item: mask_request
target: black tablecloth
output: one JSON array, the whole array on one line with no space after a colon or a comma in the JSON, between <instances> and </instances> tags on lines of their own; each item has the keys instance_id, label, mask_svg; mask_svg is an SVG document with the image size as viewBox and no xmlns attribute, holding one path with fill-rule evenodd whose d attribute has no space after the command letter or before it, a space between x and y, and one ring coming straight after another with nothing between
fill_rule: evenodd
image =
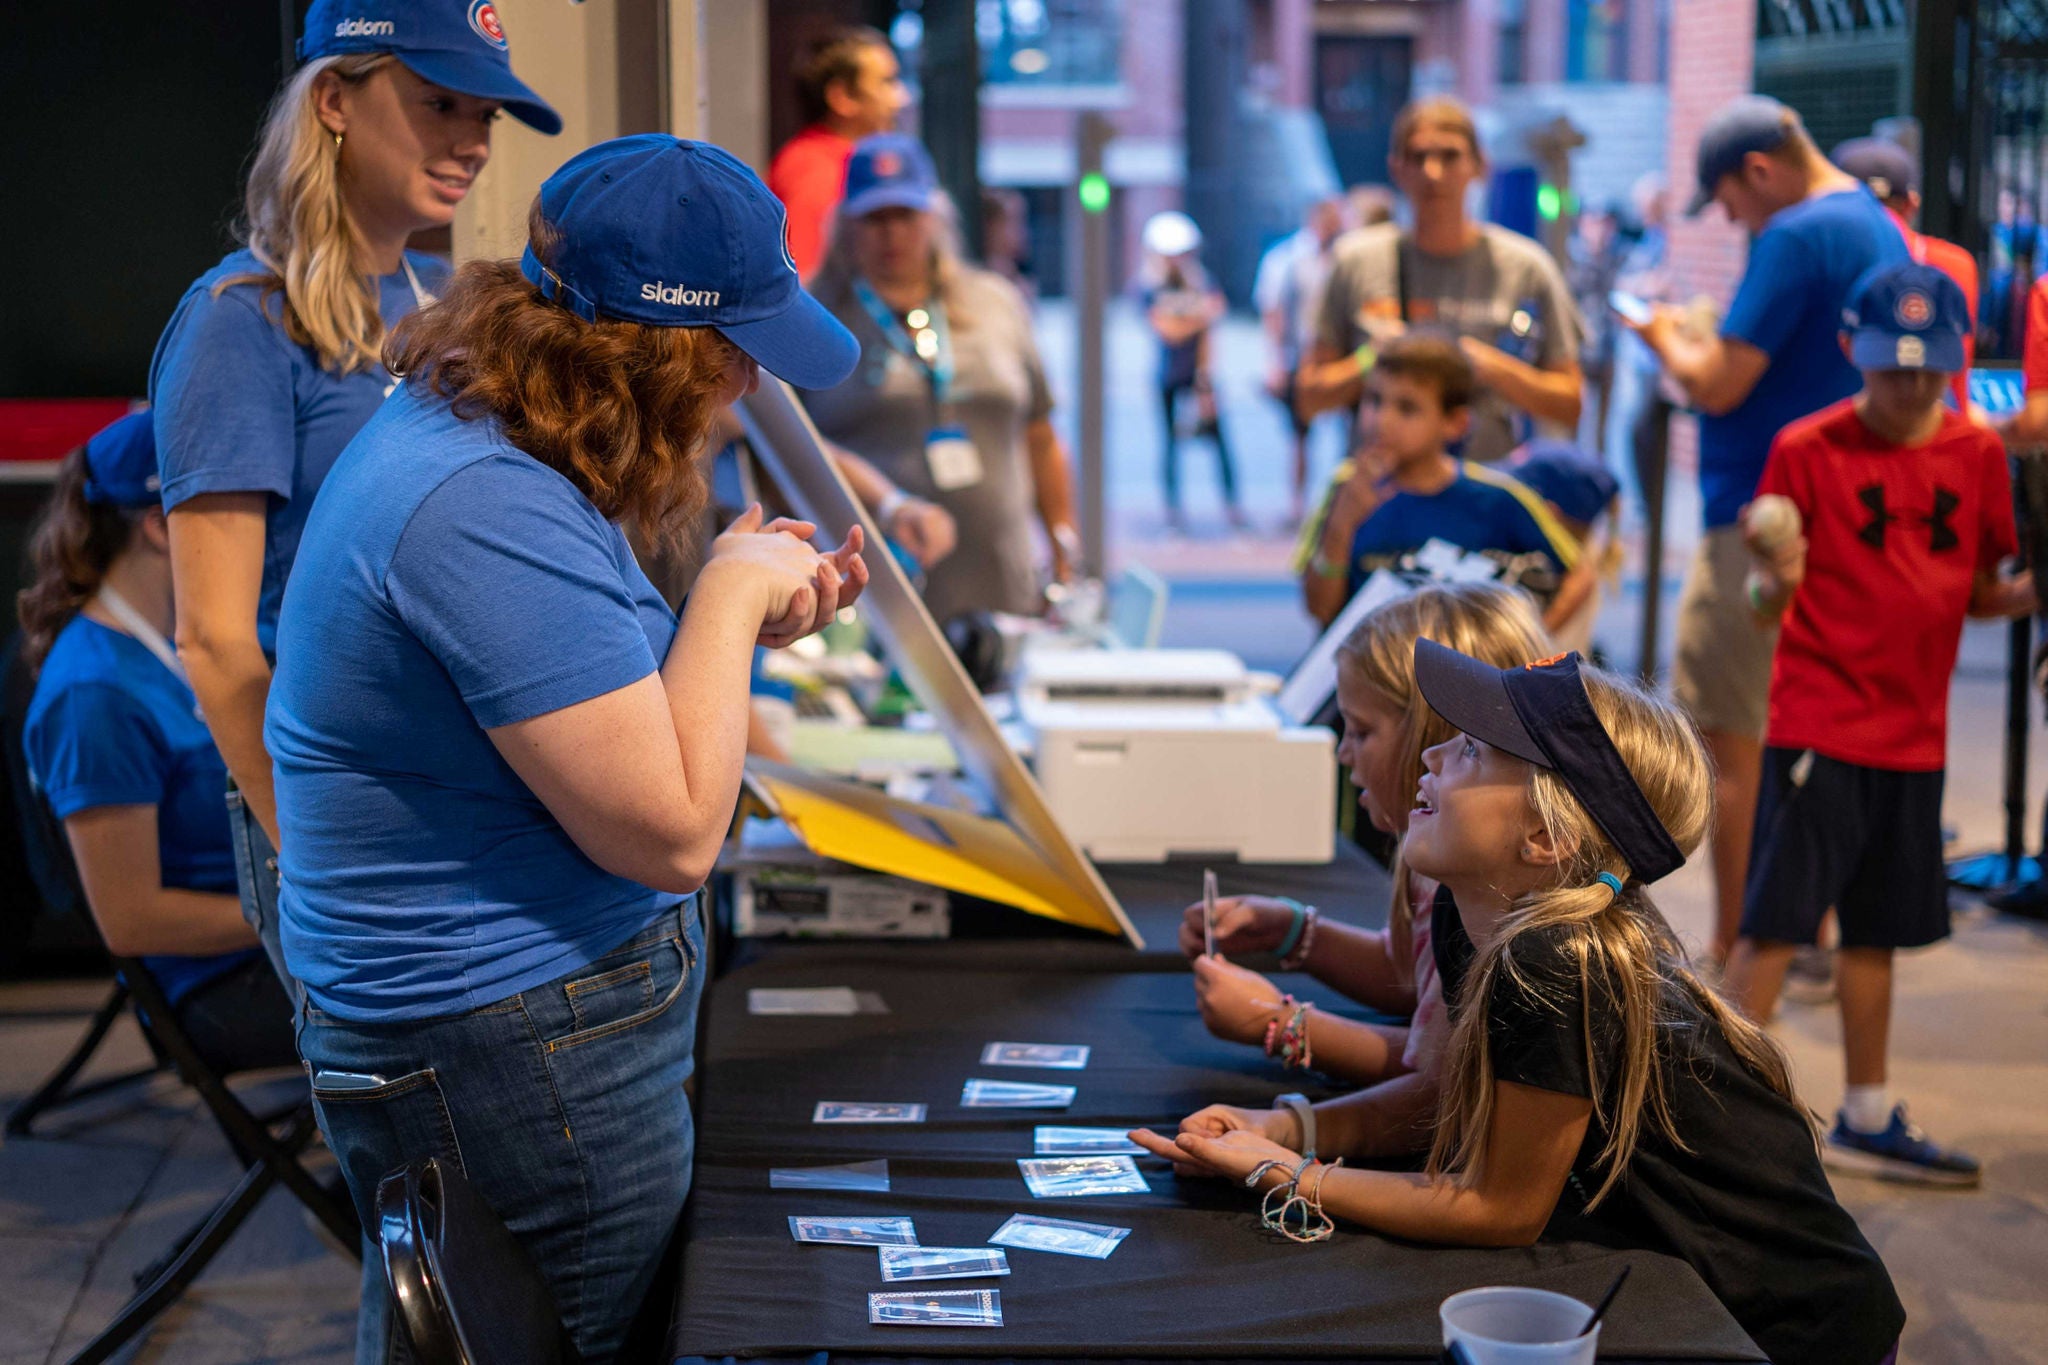
<instances>
[{"instance_id":1,"label":"black tablecloth","mask_svg":"<svg viewBox=\"0 0 2048 1365\"><path fill-rule=\"evenodd\" d=\"M1419 1249L1347 1227L1328 1243L1300 1247L1262 1232L1248 1194L1214 1181L1178 1181L1161 1161L1141 1160L1153 1193L1105 1198L1032 1200L1016 1170L1036 1124L1171 1124L1204 1102L1262 1105L1300 1083L1251 1049L1218 1043L1203 1031L1186 977L1163 955L1072 953L1070 945L959 942L762 946L708 991L695 1189L685 1224L682 1280L670 1348L677 1359L835 1354L1114 1359L1433 1358L1439 1339L1436 1308L1445 1295L1480 1284L1521 1283L1594 1298L1625 1260L1636 1269L1604 1332L1603 1359L1757 1360L1762 1358L1689 1267L1671 1258L1570 1244L1507 1252ZM933 1288L1000 1288L1006 1324L1001 1329L881 1328L866 1323L867 1293L886 1288L870 1249L794 1244L787 1216L909 1215L924 1245L979 1245L1016 1212L1126 1226L1133 1232L1106 1262L1012 1250L1008 1278L931 1284ZM891 1013L832 1019L748 1016L749 987L836 985L879 992ZM894 1188L888 1194L769 1190L768 1168L887 1157ZM1078 1101L1066 1112L959 1109L961 1083L974 1075L1078 1085ZM1079 1073L979 1067L986 1041L1090 1043L1094 1056ZM925 1102L930 1121L916 1126L813 1126L817 1100Z\"/></svg>"}]
</instances>

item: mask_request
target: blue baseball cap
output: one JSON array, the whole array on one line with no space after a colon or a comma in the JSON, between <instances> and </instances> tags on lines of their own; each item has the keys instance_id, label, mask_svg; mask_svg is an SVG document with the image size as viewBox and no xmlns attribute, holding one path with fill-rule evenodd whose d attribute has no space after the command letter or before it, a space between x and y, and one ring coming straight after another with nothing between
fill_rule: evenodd
<instances>
[{"instance_id":1,"label":"blue baseball cap","mask_svg":"<svg viewBox=\"0 0 2048 1365\"><path fill-rule=\"evenodd\" d=\"M506 34L491 0L312 0L296 51L300 61L345 54L381 52L392 54L420 78L458 93L500 102L508 113L543 134L558 134L564 124L558 113L512 73Z\"/></svg>"},{"instance_id":2,"label":"blue baseball cap","mask_svg":"<svg viewBox=\"0 0 2048 1365\"><path fill-rule=\"evenodd\" d=\"M1582 658L1575 652L1503 670L1421 637L1414 644L1415 681L1429 707L1457 729L1525 761L1556 773L1626 861L1633 881L1651 883L1683 866L1686 858L1633 777L1595 711L1580 674Z\"/></svg>"},{"instance_id":3,"label":"blue baseball cap","mask_svg":"<svg viewBox=\"0 0 2048 1365\"><path fill-rule=\"evenodd\" d=\"M1932 266L1908 262L1876 267L1862 275L1852 287L1843 314L1843 330L1849 334L1851 361L1860 370L1928 370L1952 374L1966 369L1964 340L1971 328L1968 302L1960 286L1948 274Z\"/></svg>"},{"instance_id":4,"label":"blue baseball cap","mask_svg":"<svg viewBox=\"0 0 2048 1365\"><path fill-rule=\"evenodd\" d=\"M1605 465L1572 442L1554 439L1538 439L1528 442L1507 466L1513 476L1576 523L1591 524L1605 511L1619 491L1619 480Z\"/></svg>"},{"instance_id":5,"label":"blue baseball cap","mask_svg":"<svg viewBox=\"0 0 2048 1365\"><path fill-rule=\"evenodd\" d=\"M521 270L541 293L588 321L609 318L659 326L713 326L769 372L803 389L832 388L851 374L859 360L859 343L837 319L802 288L788 246L786 210L750 169L717 146L661 134L640 134L602 142L565 162L540 188L541 213L558 237L545 264L528 243Z\"/></svg>"},{"instance_id":6,"label":"blue baseball cap","mask_svg":"<svg viewBox=\"0 0 2048 1365\"><path fill-rule=\"evenodd\" d=\"M930 209L938 184L935 170L926 149L916 138L897 133L884 133L863 139L857 143L848 162L844 195L839 212L845 217L858 217L887 208Z\"/></svg>"},{"instance_id":7,"label":"blue baseball cap","mask_svg":"<svg viewBox=\"0 0 2048 1365\"><path fill-rule=\"evenodd\" d=\"M1747 154L1773 151L1783 146L1799 123L1796 115L1783 103L1767 96L1746 95L1728 103L1713 116L1702 131L1697 148L1697 189L1687 208L1687 216L1697 216L1711 203L1722 177L1738 172Z\"/></svg>"},{"instance_id":8,"label":"blue baseball cap","mask_svg":"<svg viewBox=\"0 0 2048 1365\"><path fill-rule=\"evenodd\" d=\"M145 410L128 414L90 437L84 448L86 476L83 492L87 503L127 508L157 506L160 502L160 485L152 412Z\"/></svg>"},{"instance_id":9,"label":"blue baseball cap","mask_svg":"<svg viewBox=\"0 0 2048 1365\"><path fill-rule=\"evenodd\" d=\"M1837 167L1864 183L1881 199L1889 199L1915 192L1919 189L1919 167L1915 157L1905 148L1892 140L1876 137L1864 137L1849 140L1837 146L1830 158Z\"/></svg>"}]
</instances>

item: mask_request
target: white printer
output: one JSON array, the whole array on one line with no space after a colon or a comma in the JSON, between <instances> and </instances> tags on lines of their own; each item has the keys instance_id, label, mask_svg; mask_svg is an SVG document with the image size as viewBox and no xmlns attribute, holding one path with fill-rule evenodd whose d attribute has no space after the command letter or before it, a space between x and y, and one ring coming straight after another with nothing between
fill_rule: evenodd
<instances>
[{"instance_id":1,"label":"white printer","mask_svg":"<svg viewBox=\"0 0 2048 1365\"><path fill-rule=\"evenodd\" d=\"M1334 736L1324 728L1286 726L1259 681L1236 656L1222 650L1031 650L1025 652L1016 687L1016 709L1048 804L1067 834L1098 862L1159 862L1174 856L1209 856L1255 862L1325 863L1333 856L1336 794Z\"/></svg>"}]
</instances>

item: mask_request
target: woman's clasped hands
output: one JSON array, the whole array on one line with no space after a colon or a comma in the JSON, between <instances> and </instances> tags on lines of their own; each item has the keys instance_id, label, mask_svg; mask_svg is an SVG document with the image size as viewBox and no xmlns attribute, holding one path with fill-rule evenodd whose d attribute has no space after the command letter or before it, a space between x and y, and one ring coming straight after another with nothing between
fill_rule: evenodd
<instances>
[{"instance_id":1,"label":"woman's clasped hands","mask_svg":"<svg viewBox=\"0 0 2048 1365\"><path fill-rule=\"evenodd\" d=\"M857 601L870 575L862 557L863 530L854 525L839 549L821 553L809 541L818 532L814 523L782 517L765 523L761 506L751 505L714 543L705 574L721 571L757 595L761 622L758 644L779 649L822 629L844 608Z\"/></svg>"}]
</instances>

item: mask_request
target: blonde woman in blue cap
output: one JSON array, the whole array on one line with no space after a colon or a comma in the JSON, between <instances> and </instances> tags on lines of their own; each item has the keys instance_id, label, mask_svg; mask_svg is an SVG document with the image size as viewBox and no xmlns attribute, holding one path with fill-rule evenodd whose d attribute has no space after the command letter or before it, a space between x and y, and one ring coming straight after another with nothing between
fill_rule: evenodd
<instances>
[{"instance_id":1,"label":"blonde woman in blue cap","mask_svg":"<svg viewBox=\"0 0 2048 1365\"><path fill-rule=\"evenodd\" d=\"M167 638L173 629L170 563L148 412L125 416L66 458L30 543L31 583L17 598L27 660L38 676L23 732L24 751L38 788L63 826L90 910L110 951L143 962L202 1057L222 1073L295 1065L290 1003L240 912L223 791L226 773Z\"/></svg>"},{"instance_id":2,"label":"blonde woman in blue cap","mask_svg":"<svg viewBox=\"0 0 2048 1365\"><path fill-rule=\"evenodd\" d=\"M337 462L308 523L281 617L265 738L276 761L285 956L306 997L299 1039L324 1132L367 1223L381 1176L420 1157L454 1161L534 1257L585 1360L611 1359L649 1288L689 1186L694 1139L686 1097L703 951L697 895L728 829L743 769L753 648L787 644L821 627L866 584L858 529L830 555L808 546L814 527L746 514L716 541L679 620L640 571L620 523L633 523L655 544L704 503L704 443L718 410L756 384L757 366L803 387L829 387L854 369L855 339L802 290L785 248L783 210L751 172L720 149L654 134L603 143L569 161L541 189L523 262L470 262L436 306L400 325L385 354L404 381ZM359 1359L382 1360L384 1288L372 1258Z\"/></svg>"},{"instance_id":3,"label":"blonde woman in blue cap","mask_svg":"<svg viewBox=\"0 0 2048 1365\"><path fill-rule=\"evenodd\" d=\"M389 327L429 300L446 278L445 263L404 248L410 233L448 225L490 155L491 126L502 111L550 135L562 122L511 70L505 33L489 0L314 0L298 50L302 63L271 105L251 166L241 228L245 244L199 278L181 300L158 346L149 379L178 594L179 651L238 790L230 799L244 908L282 971L275 940L275 823L270 764L260 736L279 606L310 508L328 468L392 386L378 353Z\"/></svg>"}]
</instances>

